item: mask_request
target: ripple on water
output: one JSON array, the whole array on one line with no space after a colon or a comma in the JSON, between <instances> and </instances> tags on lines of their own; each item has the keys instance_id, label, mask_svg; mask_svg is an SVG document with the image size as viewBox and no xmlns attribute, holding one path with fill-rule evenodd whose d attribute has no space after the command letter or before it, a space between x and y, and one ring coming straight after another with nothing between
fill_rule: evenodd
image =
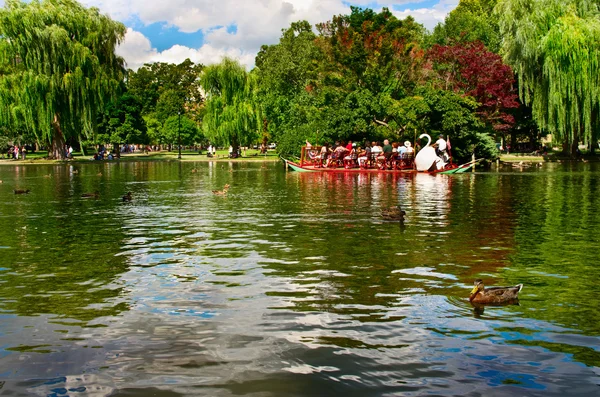
<instances>
[{"instance_id":1,"label":"ripple on water","mask_svg":"<svg viewBox=\"0 0 600 397\"><path fill-rule=\"evenodd\" d=\"M267 170L252 164L208 164L112 164L99 183L95 164L83 165L80 174L41 178L52 169L41 166L25 170L38 196L18 198L0 193L3 264L0 297L0 368L7 390L22 394L236 395L428 395L592 395L597 392L600 344L593 319L599 313L593 298L597 292L597 255L590 232L600 226L596 210L595 181L573 195L563 186L575 183L565 173L560 181L541 175L537 179L488 174L465 175L454 178L425 175L294 175L272 165ZM466 300L474 278L484 278L490 285L526 283L521 306L475 308ZM379 219L381 208L400 204L408 213L403 227ZM93 191L97 185L104 191L100 200L82 202L79 191ZM231 197L218 199L209 192L231 183ZM119 199L125 191L132 190L135 201L125 206ZM0 180L20 179L11 166L10 179L0 167ZM566 244L571 247L568 259L563 256Z\"/></svg>"}]
</instances>

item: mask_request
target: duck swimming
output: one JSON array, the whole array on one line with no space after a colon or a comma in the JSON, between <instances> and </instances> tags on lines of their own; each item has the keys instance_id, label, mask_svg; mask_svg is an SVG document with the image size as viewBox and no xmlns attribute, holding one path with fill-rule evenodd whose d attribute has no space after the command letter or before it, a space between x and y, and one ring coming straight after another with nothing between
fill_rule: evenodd
<instances>
[{"instance_id":1,"label":"duck swimming","mask_svg":"<svg viewBox=\"0 0 600 397\"><path fill-rule=\"evenodd\" d=\"M406 211L402 210L400 205L396 205L398 206L389 207L391 208L382 209L381 212L382 217L386 220L397 221L402 221L404 220L405 212Z\"/></svg>"},{"instance_id":2,"label":"duck swimming","mask_svg":"<svg viewBox=\"0 0 600 397\"><path fill-rule=\"evenodd\" d=\"M469 301L473 303L486 304L494 304L511 303L518 299L518 293L523 289L523 284L519 284L515 286L507 287L491 287L486 289L482 280L477 278L474 283L474 287L470 294Z\"/></svg>"},{"instance_id":3,"label":"duck swimming","mask_svg":"<svg viewBox=\"0 0 600 397\"><path fill-rule=\"evenodd\" d=\"M223 189L224 190L213 190L212 193L216 195L223 196L225 196L226 195L228 190L230 186L229 184L226 184Z\"/></svg>"},{"instance_id":4,"label":"duck swimming","mask_svg":"<svg viewBox=\"0 0 600 397\"><path fill-rule=\"evenodd\" d=\"M93 193L84 193L80 196L83 198L96 198L96 200L99 196L99 191L97 190Z\"/></svg>"},{"instance_id":5,"label":"duck swimming","mask_svg":"<svg viewBox=\"0 0 600 397\"><path fill-rule=\"evenodd\" d=\"M122 201L125 202L130 202L132 199L132 194L131 192L127 192L122 198Z\"/></svg>"}]
</instances>

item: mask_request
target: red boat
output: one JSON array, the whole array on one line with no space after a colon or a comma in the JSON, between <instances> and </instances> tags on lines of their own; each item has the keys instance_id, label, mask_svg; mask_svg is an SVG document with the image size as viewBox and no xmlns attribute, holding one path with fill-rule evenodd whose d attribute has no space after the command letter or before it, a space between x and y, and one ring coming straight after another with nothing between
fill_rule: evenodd
<instances>
[{"instance_id":1,"label":"red boat","mask_svg":"<svg viewBox=\"0 0 600 397\"><path fill-rule=\"evenodd\" d=\"M288 167L299 172L367 172L390 173L409 173L420 172L449 174L456 173L463 173L475 165L479 160L475 160L459 166L453 163L452 159L447 163L437 156L434 147L430 146L431 138L426 134L422 134L419 138L428 138L428 142L415 157L414 153L393 153L387 158L378 153L371 154L369 158L362 157L360 163L357 154L346 156L347 152L335 150L325 160L319 155L323 146L302 146L300 162L293 162L287 159L283 159Z\"/></svg>"}]
</instances>

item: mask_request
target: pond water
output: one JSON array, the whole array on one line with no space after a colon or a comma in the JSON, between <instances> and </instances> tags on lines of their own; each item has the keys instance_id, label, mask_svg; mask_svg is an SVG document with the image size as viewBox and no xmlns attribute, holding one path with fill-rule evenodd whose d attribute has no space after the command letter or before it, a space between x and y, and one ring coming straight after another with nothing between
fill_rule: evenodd
<instances>
[{"instance_id":1,"label":"pond water","mask_svg":"<svg viewBox=\"0 0 600 397\"><path fill-rule=\"evenodd\" d=\"M524 169L503 168L489 172L458 175L332 175L287 173L281 163L195 163L136 162L89 164L0 166L0 395L226 396L417 395L578 395L600 394L600 164L552 164ZM482 278L488 286L524 284L519 305L474 309L466 299L476 278ZM381 220L380 209L400 204L406 212L405 224ZM232 185L226 197L211 193L226 183ZM28 195L13 195L13 188L31 189ZM81 198L81 193L99 191L99 198ZM133 202L123 202L121 197L131 190Z\"/></svg>"}]
</instances>

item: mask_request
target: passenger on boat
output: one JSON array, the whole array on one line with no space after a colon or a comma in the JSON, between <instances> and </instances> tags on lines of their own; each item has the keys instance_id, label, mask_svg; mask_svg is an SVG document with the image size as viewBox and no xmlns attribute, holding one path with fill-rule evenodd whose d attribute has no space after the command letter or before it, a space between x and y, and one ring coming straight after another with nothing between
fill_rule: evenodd
<instances>
[{"instance_id":1,"label":"passenger on boat","mask_svg":"<svg viewBox=\"0 0 600 397\"><path fill-rule=\"evenodd\" d=\"M344 167L348 169L356 166L356 162L358 157L357 147L356 143L352 143L351 145L351 149L348 154L344 157Z\"/></svg>"},{"instance_id":2,"label":"passenger on boat","mask_svg":"<svg viewBox=\"0 0 600 397\"><path fill-rule=\"evenodd\" d=\"M343 165L343 160L346 152L346 148L342 145L340 143L334 150L331 156L328 160L327 163L327 167L334 167L339 165Z\"/></svg>"},{"instance_id":3,"label":"passenger on boat","mask_svg":"<svg viewBox=\"0 0 600 397\"><path fill-rule=\"evenodd\" d=\"M358 157L359 167L364 168L368 159L370 158L372 152L371 151L371 144L368 143L370 142L366 142L365 146L366 146L364 150L359 152Z\"/></svg>"},{"instance_id":4,"label":"passenger on boat","mask_svg":"<svg viewBox=\"0 0 600 397\"><path fill-rule=\"evenodd\" d=\"M352 151L352 148L357 146L355 145L357 144L352 144L354 143L350 140L349 142L348 140L348 144L344 147L346 147L346 150L350 151L348 152Z\"/></svg>"},{"instance_id":5,"label":"passenger on boat","mask_svg":"<svg viewBox=\"0 0 600 397\"><path fill-rule=\"evenodd\" d=\"M324 144L321 148L320 154L316 157L316 165L317 167L321 167L323 166L323 162L326 161L329 153L328 143L324 143Z\"/></svg>"},{"instance_id":6,"label":"passenger on boat","mask_svg":"<svg viewBox=\"0 0 600 397\"><path fill-rule=\"evenodd\" d=\"M383 153L386 159L390 157L393 150L392 144L391 146L388 139L384 140Z\"/></svg>"},{"instance_id":7,"label":"passenger on boat","mask_svg":"<svg viewBox=\"0 0 600 397\"><path fill-rule=\"evenodd\" d=\"M449 157L447 151L447 144L445 140L444 139L443 135L439 135L438 139L434 145L436 149L436 154L445 162L449 161Z\"/></svg>"},{"instance_id":8,"label":"passenger on boat","mask_svg":"<svg viewBox=\"0 0 600 397\"><path fill-rule=\"evenodd\" d=\"M400 149L402 155L407 154L413 154L414 152L414 150L411 145L410 141L405 141L404 143L404 147Z\"/></svg>"},{"instance_id":9,"label":"passenger on boat","mask_svg":"<svg viewBox=\"0 0 600 397\"><path fill-rule=\"evenodd\" d=\"M379 156L382 152L383 151L380 145L379 146L379 142L372 142L371 147L372 154L375 155Z\"/></svg>"}]
</instances>

